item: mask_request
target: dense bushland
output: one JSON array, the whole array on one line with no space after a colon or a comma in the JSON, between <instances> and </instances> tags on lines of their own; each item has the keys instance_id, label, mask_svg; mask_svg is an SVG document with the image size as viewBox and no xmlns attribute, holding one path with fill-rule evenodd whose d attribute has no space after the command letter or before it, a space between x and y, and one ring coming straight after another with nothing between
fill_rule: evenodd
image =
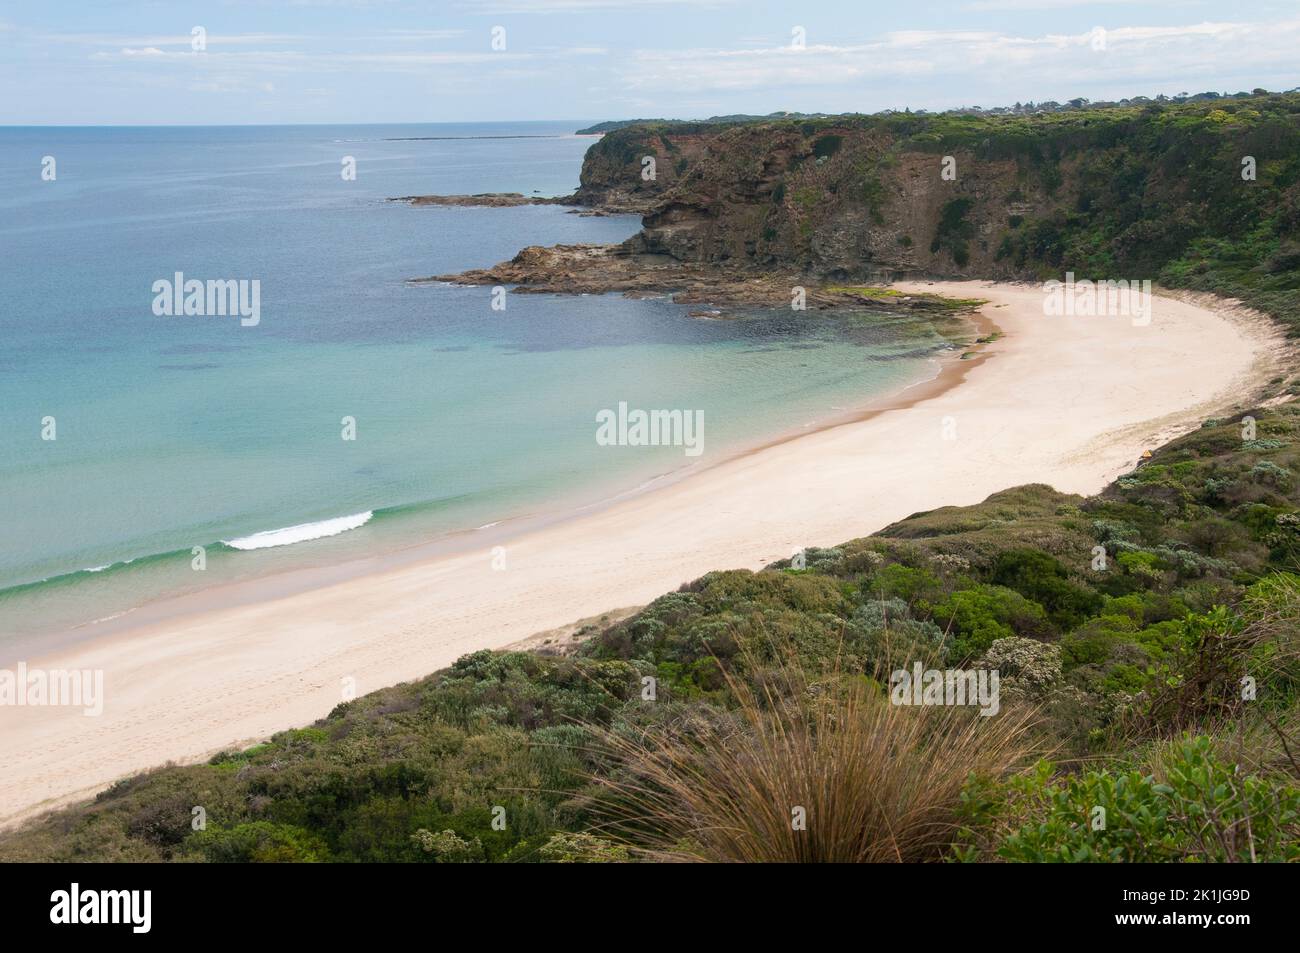
<instances>
[{"instance_id":1,"label":"dense bushland","mask_svg":"<svg viewBox=\"0 0 1300 953\"><path fill-rule=\"evenodd\" d=\"M95 799L0 838L0 859L243 861L541 861L808 858L1057 860L1296 859L1300 804L1300 405L1255 411L1256 433L1247 441L1238 420L1213 422L1172 443L1096 497L1084 499L1035 484L1002 491L979 505L919 513L869 538L806 552L806 567L710 573L619 623L596 628L570 656L477 652L429 678L366 695L317 723L201 765L170 767L122 781ZM1003 711L990 719L963 709L904 708L885 704L889 672L914 663L999 669ZM808 811L803 839L784 826L795 804ZM206 810L206 830L192 829L193 807Z\"/></svg>"}]
</instances>

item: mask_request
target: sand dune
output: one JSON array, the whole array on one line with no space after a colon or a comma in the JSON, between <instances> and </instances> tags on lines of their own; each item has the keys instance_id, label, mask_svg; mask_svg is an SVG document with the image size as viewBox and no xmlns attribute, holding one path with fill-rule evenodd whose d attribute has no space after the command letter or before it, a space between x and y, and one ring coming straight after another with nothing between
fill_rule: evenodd
<instances>
[{"instance_id":1,"label":"sand dune","mask_svg":"<svg viewBox=\"0 0 1300 953\"><path fill-rule=\"evenodd\" d=\"M106 704L100 718L67 708L0 708L0 821L10 823L56 804L91 794L121 776L170 761L188 761L323 716L341 700L344 680L353 679L358 694L430 673L472 650L505 646L532 634L617 607L642 603L712 569L762 566L806 545L830 545L872 532L915 511L979 501L993 491L1028 482L1047 482L1064 491L1090 493L1133 465L1141 452L1198 423L1201 418L1244 403L1273 372L1280 346L1267 325L1196 302L1157 297L1150 326L1136 327L1128 318L1044 317L1040 288L967 282L926 285L925 290L990 300L983 313L1005 333L981 359L951 362L935 384L908 393L862 419L762 448L614 505L519 535L505 542L505 569L496 568L487 549L365 575L287 596L194 613L65 645L43 658L27 658L28 667L104 670Z\"/></svg>"}]
</instances>

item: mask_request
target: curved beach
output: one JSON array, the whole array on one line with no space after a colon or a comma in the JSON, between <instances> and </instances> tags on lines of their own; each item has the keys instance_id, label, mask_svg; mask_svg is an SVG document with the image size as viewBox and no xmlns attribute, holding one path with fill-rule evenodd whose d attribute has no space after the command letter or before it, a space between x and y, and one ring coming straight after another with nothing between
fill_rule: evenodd
<instances>
[{"instance_id":1,"label":"curved beach","mask_svg":"<svg viewBox=\"0 0 1300 953\"><path fill-rule=\"evenodd\" d=\"M941 281L897 288L988 299L982 315L1003 333L979 358L949 364L942 378L852 422L773 444L599 510L492 542L504 548L458 554L336 581L310 591L255 599L210 593L228 604L89 638L25 661L29 669L104 670L104 714L86 718L80 708L8 707L0 740L0 823L8 824L101 789L119 777L171 761L192 761L322 717L343 699L345 686L359 694L430 673L470 651L507 646L540 631L651 599L712 569L760 567L806 546L827 546L870 533L917 511L976 502L1002 488L1038 481L1075 493L1094 493L1150 449L1211 416L1246 404L1273 374L1282 344L1268 325L1207 302L1156 297L1149 326L1137 326L1127 318L1044 316L1041 287Z\"/></svg>"}]
</instances>

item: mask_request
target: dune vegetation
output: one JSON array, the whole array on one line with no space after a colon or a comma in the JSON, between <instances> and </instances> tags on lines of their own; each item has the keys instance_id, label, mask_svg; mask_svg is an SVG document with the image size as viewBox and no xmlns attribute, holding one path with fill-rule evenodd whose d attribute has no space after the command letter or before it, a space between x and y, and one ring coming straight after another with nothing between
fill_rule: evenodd
<instances>
[{"instance_id":1,"label":"dune vegetation","mask_svg":"<svg viewBox=\"0 0 1300 953\"><path fill-rule=\"evenodd\" d=\"M616 624L598 625L539 653L480 651L429 677L359 697L315 724L197 765L167 767L119 782L90 803L60 811L0 838L1 860L576 862L644 860L839 860L1020 861L1295 860L1300 849L1300 406L1284 404L1240 420L1208 421L1090 499L1031 484L997 493L981 504L919 513L876 534L763 570L710 573ZM918 660L935 667L998 669L1002 708L993 718L962 706L912 707L889 704L889 674Z\"/></svg>"}]
</instances>

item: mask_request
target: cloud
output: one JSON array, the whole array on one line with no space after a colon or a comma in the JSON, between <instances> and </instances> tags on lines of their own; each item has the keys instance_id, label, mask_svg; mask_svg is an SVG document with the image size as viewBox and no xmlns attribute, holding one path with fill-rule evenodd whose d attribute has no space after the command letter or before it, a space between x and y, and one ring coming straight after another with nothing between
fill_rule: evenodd
<instances>
[{"instance_id":1,"label":"cloud","mask_svg":"<svg viewBox=\"0 0 1300 953\"><path fill-rule=\"evenodd\" d=\"M57 33L36 36L37 40L93 46L128 47L143 47L190 46L194 36L188 33L166 35L138 36L107 34L92 34ZM262 33L224 34L208 32L205 39L208 45L228 46L233 45L251 45L302 42L310 38L300 34L274 34Z\"/></svg>"},{"instance_id":2,"label":"cloud","mask_svg":"<svg viewBox=\"0 0 1300 953\"><path fill-rule=\"evenodd\" d=\"M190 33L165 35L135 36L116 34L59 33L39 35L35 39L75 45L114 47L190 47L193 37ZM300 34L250 33L226 34L207 31L206 42L209 47L325 43L338 41L336 37ZM348 37L349 42L416 42L450 40L466 35L467 31L462 29L391 29L372 34Z\"/></svg>"},{"instance_id":3,"label":"cloud","mask_svg":"<svg viewBox=\"0 0 1300 953\"><path fill-rule=\"evenodd\" d=\"M576 13L606 10L621 10L670 6L690 6L716 8L734 5L739 0L474 0L474 2L464 2L459 5L466 12L484 14L535 14Z\"/></svg>"},{"instance_id":4,"label":"cloud","mask_svg":"<svg viewBox=\"0 0 1300 953\"><path fill-rule=\"evenodd\" d=\"M1016 12L1051 11L1082 7L1117 5L1132 5L1133 0L975 0L963 5L960 9L976 12L988 12L1007 11ZM1187 0L1145 0L1146 5L1159 6L1168 6L1176 4L1188 5Z\"/></svg>"},{"instance_id":5,"label":"cloud","mask_svg":"<svg viewBox=\"0 0 1300 953\"><path fill-rule=\"evenodd\" d=\"M433 66L504 63L535 58L537 54L500 52L433 52L313 53L295 50L222 52L182 50L162 50L156 47L124 48L116 52L98 52L91 58L100 61L127 60L147 60L176 65L208 69L216 68L305 72L346 72L362 67L370 70L400 72L418 71Z\"/></svg>"},{"instance_id":6,"label":"cloud","mask_svg":"<svg viewBox=\"0 0 1300 953\"><path fill-rule=\"evenodd\" d=\"M448 29L430 30L408 29L394 29L383 31L380 38L402 40L421 40L432 39L436 40L456 38L465 35L467 31L463 29Z\"/></svg>"},{"instance_id":7,"label":"cloud","mask_svg":"<svg viewBox=\"0 0 1300 953\"><path fill-rule=\"evenodd\" d=\"M191 91L198 92L223 94L236 93L274 93L274 84L270 82L256 82L237 77L222 76L190 83L188 87Z\"/></svg>"},{"instance_id":8,"label":"cloud","mask_svg":"<svg viewBox=\"0 0 1300 953\"><path fill-rule=\"evenodd\" d=\"M605 47L587 46L579 47L544 47L536 48L539 52L559 57L603 56L609 54L609 49Z\"/></svg>"},{"instance_id":9,"label":"cloud","mask_svg":"<svg viewBox=\"0 0 1300 953\"><path fill-rule=\"evenodd\" d=\"M1182 26L1122 27L1102 32L1021 36L993 31L896 31L870 43L854 45L812 44L801 50L788 46L734 50L704 49L638 52L623 62L619 73L628 90L670 92L731 91L850 85L869 80L890 80L929 77L952 83L956 92L973 81L1043 94L1043 78L1095 87L1099 83L1169 81L1198 91L1222 76L1277 71L1294 72L1295 50L1300 44L1299 19L1268 23L1201 23Z\"/></svg>"}]
</instances>

